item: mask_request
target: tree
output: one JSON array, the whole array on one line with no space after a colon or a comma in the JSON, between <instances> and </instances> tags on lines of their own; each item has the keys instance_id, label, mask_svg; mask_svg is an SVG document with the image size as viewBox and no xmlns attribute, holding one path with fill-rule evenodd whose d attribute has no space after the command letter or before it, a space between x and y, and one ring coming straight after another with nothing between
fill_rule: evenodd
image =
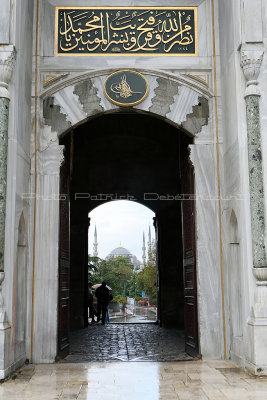
<instances>
[{"instance_id":1,"label":"tree","mask_svg":"<svg viewBox=\"0 0 267 400\"><path fill-rule=\"evenodd\" d=\"M101 262L102 260L98 257L96 257L88 255L88 278L92 278L90 277L97 273L98 270ZM89 279L90 281L92 280L90 279Z\"/></svg>"},{"instance_id":2,"label":"tree","mask_svg":"<svg viewBox=\"0 0 267 400\"><path fill-rule=\"evenodd\" d=\"M89 262L88 272L90 276L90 280L92 284L100 283L105 280L112 289L112 293L114 297L118 295L123 296L129 296L130 290L132 283L134 274L135 276L134 267L131 263L127 257L120 257L112 258L108 260L103 260L99 259L93 260L94 257L90 257L90 261L94 261L94 267L97 267L92 269Z\"/></svg>"},{"instance_id":3,"label":"tree","mask_svg":"<svg viewBox=\"0 0 267 400\"><path fill-rule=\"evenodd\" d=\"M149 297L150 299L150 303L152 304L156 304L157 300L157 279L156 256L156 248L155 241L153 240L150 253L148 256L148 259L146 264L143 270L138 274L136 278L137 286L137 290L140 292L144 291Z\"/></svg>"},{"instance_id":4,"label":"tree","mask_svg":"<svg viewBox=\"0 0 267 400\"><path fill-rule=\"evenodd\" d=\"M156 274L156 267L155 265L151 265L146 267L137 275L137 288L140 292L144 290L147 295L149 296L151 304L155 304L156 302L157 297Z\"/></svg>"}]
</instances>

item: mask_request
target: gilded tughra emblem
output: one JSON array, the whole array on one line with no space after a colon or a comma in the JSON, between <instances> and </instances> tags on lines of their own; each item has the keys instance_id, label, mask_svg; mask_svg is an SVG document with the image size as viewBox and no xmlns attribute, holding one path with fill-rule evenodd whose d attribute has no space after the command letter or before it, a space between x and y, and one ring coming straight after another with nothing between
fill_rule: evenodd
<instances>
[{"instance_id":1,"label":"gilded tughra emblem","mask_svg":"<svg viewBox=\"0 0 267 400\"><path fill-rule=\"evenodd\" d=\"M181 55L196 56L198 52L197 13L197 7L78 7L58 6L55 10L55 56L86 56L90 55L101 56L105 55L114 56L135 56L154 55L177 56Z\"/></svg>"},{"instance_id":2,"label":"gilded tughra emblem","mask_svg":"<svg viewBox=\"0 0 267 400\"><path fill-rule=\"evenodd\" d=\"M105 82L104 87L105 94L109 101L117 105L124 106L132 106L138 104L143 101L146 97L150 88L146 79L143 75L136 71L128 70L121 70L113 73L107 78Z\"/></svg>"},{"instance_id":3,"label":"gilded tughra emblem","mask_svg":"<svg viewBox=\"0 0 267 400\"><path fill-rule=\"evenodd\" d=\"M134 94L140 94L143 92L139 92L133 91L127 81L126 75L125 74L121 76L121 82L119 83L115 83L111 85L111 91L117 95L118 94L120 95L115 97L119 97L126 99L130 97Z\"/></svg>"}]
</instances>

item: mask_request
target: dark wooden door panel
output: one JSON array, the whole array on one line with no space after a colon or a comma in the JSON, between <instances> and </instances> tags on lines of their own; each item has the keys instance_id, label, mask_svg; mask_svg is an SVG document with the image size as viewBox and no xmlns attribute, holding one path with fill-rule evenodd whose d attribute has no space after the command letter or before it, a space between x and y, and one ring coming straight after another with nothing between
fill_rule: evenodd
<instances>
[{"instance_id":1,"label":"dark wooden door panel","mask_svg":"<svg viewBox=\"0 0 267 400\"><path fill-rule=\"evenodd\" d=\"M190 355L195 357L198 353L198 330L197 307L197 293L196 270L195 243L195 212L194 189L194 182L193 169L190 163L188 154L187 143L182 143L180 149L181 147L181 188L183 196L182 205L183 244L183 258L184 294L185 327L185 336L186 352Z\"/></svg>"},{"instance_id":2,"label":"dark wooden door panel","mask_svg":"<svg viewBox=\"0 0 267 400\"><path fill-rule=\"evenodd\" d=\"M69 323L70 299L69 295L70 277L70 218L69 214L70 210L69 203L69 192L70 170L70 147L68 137L62 143L65 147L65 161L61 168L60 185L60 224L59 247L59 299L58 312L59 310L58 319L58 356L62 358L66 356L69 352Z\"/></svg>"}]
</instances>

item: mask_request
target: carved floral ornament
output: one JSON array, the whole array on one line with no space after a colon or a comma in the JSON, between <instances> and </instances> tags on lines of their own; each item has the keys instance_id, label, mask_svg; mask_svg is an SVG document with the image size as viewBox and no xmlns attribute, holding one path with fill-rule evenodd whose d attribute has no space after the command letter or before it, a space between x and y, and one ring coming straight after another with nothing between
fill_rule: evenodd
<instances>
[{"instance_id":1,"label":"carved floral ornament","mask_svg":"<svg viewBox=\"0 0 267 400\"><path fill-rule=\"evenodd\" d=\"M8 99L10 98L8 90L8 85L10 81L15 61L15 57L16 55L14 46L9 45L11 46L4 46L0 48L0 97L3 97Z\"/></svg>"},{"instance_id":2,"label":"carved floral ornament","mask_svg":"<svg viewBox=\"0 0 267 400\"><path fill-rule=\"evenodd\" d=\"M258 86L257 88L258 83L258 79L263 58L264 50L260 46L256 48L242 48L241 53L241 64L247 82L247 86L245 94L245 97L252 95L260 96L260 92Z\"/></svg>"},{"instance_id":3,"label":"carved floral ornament","mask_svg":"<svg viewBox=\"0 0 267 400\"><path fill-rule=\"evenodd\" d=\"M55 142L51 143L50 143L49 147L42 151L37 153L38 163L38 174L41 175L58 175L59 173L60 167L64 162L64 150L65 146L61 145L57 145L59 144Z\"/></svg>"}]
</instances>

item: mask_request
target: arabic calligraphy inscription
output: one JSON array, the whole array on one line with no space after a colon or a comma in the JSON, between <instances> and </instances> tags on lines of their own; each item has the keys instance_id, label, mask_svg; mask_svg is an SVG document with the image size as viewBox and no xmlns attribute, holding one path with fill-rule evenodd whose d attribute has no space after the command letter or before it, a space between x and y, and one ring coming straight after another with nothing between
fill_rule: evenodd
<instances>
[{"instance_id":1,"label":"arabic calligraphy inscription","mask_svg":"<svg viewBox=\"0 0 267 400\"><path fill-rule=\"evenodd\" d=\"M55 55L62 55L147 55L197 55L197 7L155 8L136 7L129 8L123 7L119 8L95 7L56 7L55 36Z\"/></svg>"}]
</instances>

